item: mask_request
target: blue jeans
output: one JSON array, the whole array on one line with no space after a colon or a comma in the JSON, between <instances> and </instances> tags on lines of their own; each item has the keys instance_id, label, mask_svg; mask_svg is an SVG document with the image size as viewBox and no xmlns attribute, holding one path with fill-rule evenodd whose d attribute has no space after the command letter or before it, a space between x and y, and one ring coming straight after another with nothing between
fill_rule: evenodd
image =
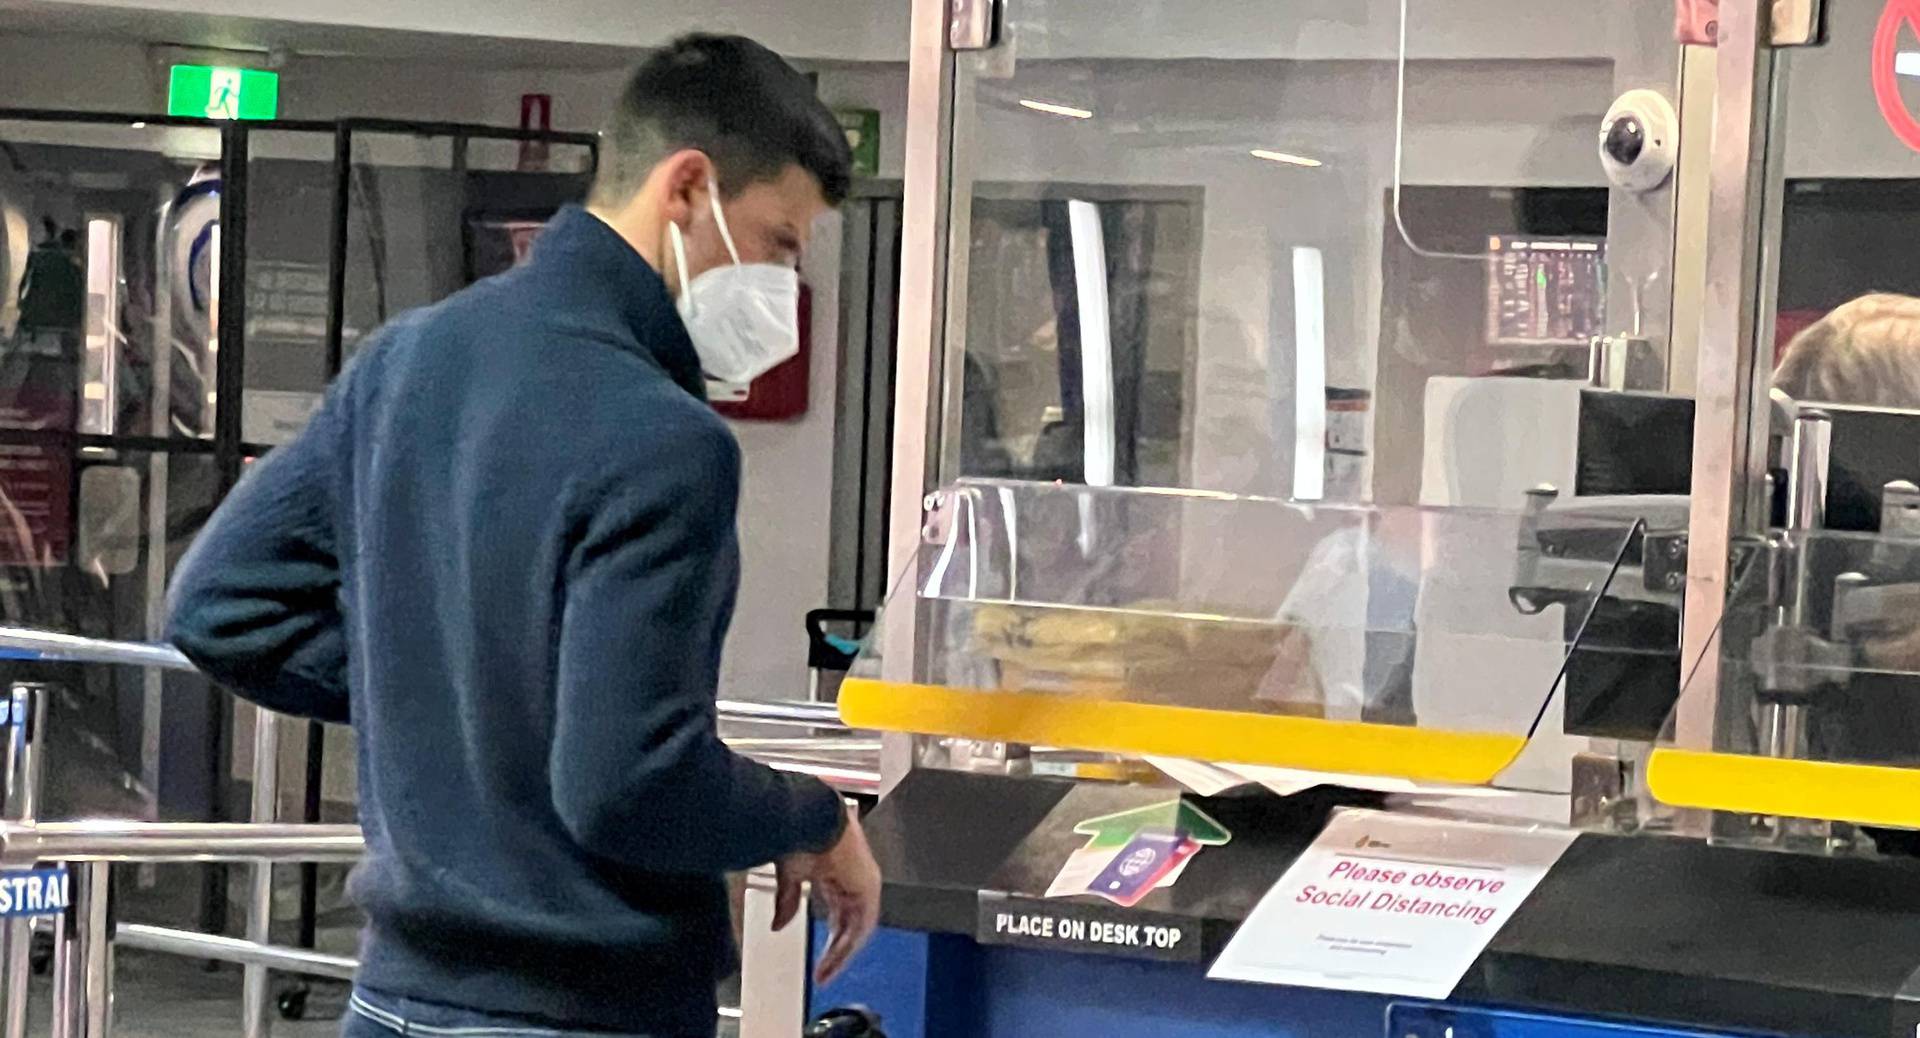
<instances>
[{"instance_id":1,"label":"blue jeans","mask_svg":"<svg viewBox=\"0 0 1920 1038\"><path fill-rule=\"evenodd\" d=\"M505 1017L402 999L357 989L342 1020L342 1038L537 1038L649 1038L644 1035L616 1035L603 1032L566 1031Z\"/></svg>"}]
</instances>

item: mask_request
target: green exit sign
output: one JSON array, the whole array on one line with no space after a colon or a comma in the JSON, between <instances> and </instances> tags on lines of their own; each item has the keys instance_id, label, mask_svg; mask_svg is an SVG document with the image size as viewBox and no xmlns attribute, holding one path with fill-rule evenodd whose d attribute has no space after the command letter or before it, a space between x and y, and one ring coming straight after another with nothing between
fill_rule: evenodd
<instances>
[{"instance_id":1,"label":"green exit sign","mask_svg":"<svg viewBox=\"0 0 1920 1038\"><path fill-rule=\"evenodd\" d=\"M845 135L852 153L854 174L860 176L878 176L880 163L880 114L875 110L838 110L834 114Z\"/></svg>"},{"instance_id":2,"label":"green exit sign","mask_svg":"<svg viewBox=\"0 0 1920 1038\"><path fill-rule=\"evenodd\" d=\"M215 119L269 120L278 116L279 75L272 72L228 67L197 65L173 65L169 85L168 111L169 115Z\"/></svg>"}]
</instances>

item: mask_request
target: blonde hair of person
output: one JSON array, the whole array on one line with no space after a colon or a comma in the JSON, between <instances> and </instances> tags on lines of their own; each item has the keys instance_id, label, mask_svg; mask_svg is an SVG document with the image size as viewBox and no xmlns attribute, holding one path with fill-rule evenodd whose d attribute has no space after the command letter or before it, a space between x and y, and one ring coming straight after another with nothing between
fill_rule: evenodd
<instances>
[{"instance_id":1,"label":"blonde hair of person","mask_svg":"<svg viewBox=\"0 0 1920 1038\"><path fill-rule=\"evenodd\" d=\"M1848 301L1796 335L1789 344L1773 377L1774 386L1798 401L1920 410L1920 298L1877 292Z\"/></svg>"}]
</instances>

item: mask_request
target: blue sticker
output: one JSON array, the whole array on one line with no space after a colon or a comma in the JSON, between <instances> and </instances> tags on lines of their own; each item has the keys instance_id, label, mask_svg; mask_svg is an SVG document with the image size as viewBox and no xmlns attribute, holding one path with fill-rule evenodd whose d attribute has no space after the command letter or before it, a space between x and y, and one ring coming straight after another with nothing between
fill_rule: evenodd
<instances>
[{"instance_id":1,"label":"blue sticker","mask_svg":"<svg viewBox=\"0 0 1920 1038\"><path fill-rule=\"evenodd\" d=\"M26 917L60 915L70 906L70 882L66 868L57 866L30 870L0 870L0 917Z\"/></svg>"}]
</instances>

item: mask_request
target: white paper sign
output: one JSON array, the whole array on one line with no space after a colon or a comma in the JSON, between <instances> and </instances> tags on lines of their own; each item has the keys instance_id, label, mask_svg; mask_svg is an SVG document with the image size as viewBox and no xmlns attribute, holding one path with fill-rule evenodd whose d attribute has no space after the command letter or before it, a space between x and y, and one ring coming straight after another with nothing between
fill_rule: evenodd
<instances>
[{"instance_id":1,"label":"white paper sign","mask_svg":"<svg viewBox=\"0 0 1920 1038\"><path fill-rule=\"evenodd\" d=\"M1213 796L1240 786L1257 784L1280 796L1290 796L1314 787L1330 785L1395 794L1458 797L1500 797L1508 795L1504 790L1486 787L1423 783L1397 778L1309 771L1277 767L1211 763L1175 758L1148 756L1145 761L1201 796Z\"/></svg>"},{"instance_id":2,"label":"white paper sign","mask_svg":"<svg viewBox=\"0 0 1920 1038\"><path fill-rule=\"evenodd\" d=\"M1315 842L1263 898L1208 973L1213 978L1438 999L1447 998L1465 972L1575 838L1573 831L1543 828L1524 829L1363 811L1337 813Z\"/></svg>"}]
</instances>

